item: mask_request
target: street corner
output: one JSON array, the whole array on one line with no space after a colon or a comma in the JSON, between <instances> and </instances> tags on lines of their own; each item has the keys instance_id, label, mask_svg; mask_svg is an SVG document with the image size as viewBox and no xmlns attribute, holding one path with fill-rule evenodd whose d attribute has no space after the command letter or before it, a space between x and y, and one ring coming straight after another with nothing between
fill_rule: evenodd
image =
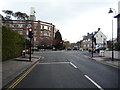
<instances>
[{"instance_id":1,"label":"street corner","mask_svg":"<svg viewBox=\"0 0 120 90\"><path fill-rule=\"evenodd\" d=\"M44 59L46 57L42 56L39 56L40 59Z\"/></svg>"},{"instance_id":2,"label":"street corner","mask_svg":"<svg viewBox=\"0 0 120 90\"><path fill-rule=\"evenodd\" d=\"M17 57L19 58L14 58L15 61L23 61L30 62L28 61L35 62L37 61L41 58L37 57L31 57L31 61L29 58L30 57Z\"/></svg>"}]
</instances>

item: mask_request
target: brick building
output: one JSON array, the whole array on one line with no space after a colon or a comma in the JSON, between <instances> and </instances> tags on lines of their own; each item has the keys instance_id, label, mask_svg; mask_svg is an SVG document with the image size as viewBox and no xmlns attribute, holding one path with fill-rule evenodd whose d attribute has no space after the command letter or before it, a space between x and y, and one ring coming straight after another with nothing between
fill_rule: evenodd
<instances>
[{"instance_id":1,"label":"brick building","mask_svg":"<svg viewBox=\"0 0 120 90\"><path fill-rule=\"evenodd\" d=\"M55 30L55 25L54 25L51 23L49 23L41 21L37 20L39 21L26 20L28 21L16 20L10 20L8 21L4 21L3 24L11 28L15 31L22 35L27 39L29 39L28 36L28 28L32 28L34 36L32 41L33 41L32 43L34 47L40 46L40 47L44 46L42 47L52 47L53 43L53 41L56 29Z\"/></svg>"}]
</instances>

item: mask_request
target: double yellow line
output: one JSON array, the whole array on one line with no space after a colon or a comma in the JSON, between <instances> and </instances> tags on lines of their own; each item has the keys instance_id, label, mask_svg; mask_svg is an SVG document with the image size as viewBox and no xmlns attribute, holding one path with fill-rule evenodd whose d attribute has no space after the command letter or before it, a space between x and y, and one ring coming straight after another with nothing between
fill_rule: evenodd
<instances>
[{"instance_id":1,"label":"double yellow line","mask_svg":"<svg viewBox=\"0 0 120 90\"><path fill-rule=\"evenodd\" d=\"M36 63L26 72L18 79L9 87L8 88L7 90L12 90L14 88L26 77L33 69L39 62Z\"/></svg>"}]
</instances>

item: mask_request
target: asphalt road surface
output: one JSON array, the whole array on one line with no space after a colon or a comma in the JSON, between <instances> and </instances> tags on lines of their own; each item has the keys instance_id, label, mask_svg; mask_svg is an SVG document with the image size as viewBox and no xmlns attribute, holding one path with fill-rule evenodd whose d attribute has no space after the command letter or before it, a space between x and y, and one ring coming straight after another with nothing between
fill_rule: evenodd
<instances>
[{"instance_id":1,"label":"asphalt road surface","mask_svg":"<svg viewBox=\"0 0 120 90\"><path fill-rule=\"evenodd\" d=\"M108 66L95 61L87 58L82 55L80 51L47 51L43 52L35 52L34 55L39 56L41 57L40 61L34 66L29 73L20 80L19 80L20 82L13 87L16 88L97 88L102 90L105 88L118 88L119 86L119 80L118 76L120 75L119 73L119 69Z\"/></svg>"}]
</instances>

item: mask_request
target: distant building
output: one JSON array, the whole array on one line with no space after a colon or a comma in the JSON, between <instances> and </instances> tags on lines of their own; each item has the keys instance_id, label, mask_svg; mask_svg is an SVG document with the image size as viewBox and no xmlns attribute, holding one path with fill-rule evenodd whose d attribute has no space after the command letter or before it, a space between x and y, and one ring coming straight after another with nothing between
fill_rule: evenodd
<instances>
[{"instance_id":1,"label":"distant building","mask_svg":"<svg viewBox=\"0 0 120 90\"><path fill-rule=\"evenodd\" d=\"M81 48L85 49L85 50L91 47L92 47L92 34L87 33L87 36L83 36L82 45L81 43Z\"/></svg>"},{"instance_id":2,"label":"distant building","mask_svg":"<svg viewBox=\"0 0 120 90\"><path fill-rule=\"evenodd\" d=\"M11 28L15 31L22 35L27 39L29 39L28 36L28 28L31 28L32 26L33 34L34 34L33 41L33 46L36 47L38 46L43 47L41 46L46 47L52 47L53 41L55 34L55 25L54 25L51 23L49 23L41 21L33 21L27 20L29 21L16 20L12 20L10 21L6 21L2 22L5 23L3 24Z\"/></svg>"},{"instance_id":3,"label":"distant building","mask_svg":"<svg viewBox=\"0 0 120 90\"><path fill-rule=\"evenodd\" d=\"M87 32L87 36L83 36L83 38L81 46L83 49L87 49L92 47L92 36L93 34L95 39L96 37L96 44L97 44L96 46L94 42L94 49L97 45L97 47L106 47L107 45L107 37L102 33L100 29L97 29L99 30L93 33L94 34L90 33L92 34L88 33Z\"/></svg>"},{"instance_id":4,"label":"distant building","mask_svg":"<svg viewBox=\"0 0 120 90\"><path fill-rule=\"evenodd\" d=\"M31 7L30 9L30 13L29 20L6 20L2 21L4 25L8 26L9 27L15 31L22 35L27 39L29 40L28 35L28 28L32 28L34 36L33 34L32 45L32 46L36 47L40 46L39 47L47 48L47 47L51 48L53 44L53 41L55 36L55 32L56 30L55 25L54 25L51 23L40 21L41 20L36 21L35 11L34 7ZM1 20L1 16L0 18Z\"/></svg>"}]
</instances>

